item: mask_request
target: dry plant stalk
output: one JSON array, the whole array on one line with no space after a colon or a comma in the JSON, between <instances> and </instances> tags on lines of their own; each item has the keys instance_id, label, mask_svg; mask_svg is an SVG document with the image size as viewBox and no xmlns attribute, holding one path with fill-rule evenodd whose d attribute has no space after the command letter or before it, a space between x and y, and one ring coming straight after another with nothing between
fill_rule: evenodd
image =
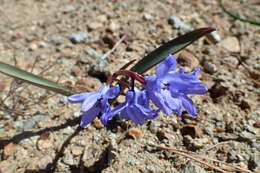
<instances>
[{"instance_id":1,"label":"dry plant stalk","mask_svg":"<svg viewBox=\"0 0 260 173\"><path fill-rule=\"evenodd\" d=\"M219 168L204 161L202 160L208 160L219 163L224 164L227 166L235 168L240 171L249 172L247 173L252 173L251 171L231 164L228 164L224 162L204 156L193 153L183 150L172 148L163 147L159 146L151 145L152 146L162 150L165 150L170 151L181 156L183 156L194 160L195 161L207 166L212 169L213 169L222 173L229 173L223 169ZM201 159L198 159L199 158Z\"/></svg>"}]
</instances>

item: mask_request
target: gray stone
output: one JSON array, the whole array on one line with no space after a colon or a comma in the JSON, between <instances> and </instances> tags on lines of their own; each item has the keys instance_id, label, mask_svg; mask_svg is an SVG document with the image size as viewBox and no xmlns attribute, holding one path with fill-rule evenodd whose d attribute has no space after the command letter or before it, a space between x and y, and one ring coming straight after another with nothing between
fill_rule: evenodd
<instances>
[{"instance_id":1,"label":"gray stone","mask_svg":"<svg viewBox=\"0 0 260 173\"><path fill-rule=\"evenodd\" d=\"M203 51L202 49L202 53L203 53L207 55L212 55L214 53L214 49L211 47L205 47ZM206 60L209 60L209 57L205 57Z\"/></svg>"},{"instance_id":2,"label":"gray stone","mask_svg":"<svg viewBox=\"0 0 260 173\"><path fill-rule=\"evenodd\" d=\"M248 167L252 170L253 170L258 167L260 167L260 161L259 163L260 157L260 155L256 153L254 153L250 155L250 158L248 162L249 166Z\"/></svg>"},{"instance_id":3,"label":"gray stone","mask_svg":"<svg viewBox=\"0 0 260 173\"><path fill-rule=\"evenodd\" d=\"M242 131L244 132L239 133L240 140L246 141L252 144L254 141L253 140L255 139L255 135L254 135L251 133L246 131Z\"/></svg>"},{"instance_id":4,"label":"gray stone","mask_svg":"<svg viewBox=\"0 0 260 173\"><path fill-rule=\"evenodd\" d=\"M36 51L34 50L38 49L38 45L35 43L31 43L28 47L29 50L32 51Z\"/></svg>"},{"instance_id":5,"label":"gray stone","mask_svg":"<svg viewBox=\"0 0 260 173\"><path fill-rule=\"evenodd\" d=\"M39 160L38 165L39 168L42 169L46 168L47 165L52 162L53 158L49 155L47 155L43 157Z\"/></svg>"},{"instance_id":6,"label":"gray stone","mask_svg":"<svg viewBox=\"0 0 260 173\"><path fill-rule=\"evenodd\" d=\"M189 163L185 165L185 167L179 170L179 173L208 173L205 171L206 170L202 168L196 164L190 161L191 162L187 162Z\"/></svg>"},{"instance_id":7,"label":"gray stone","mask_svg":"<svg viewBox=\"0 0 260 173\"><path fill-rule=\"evenodd\" d=\"M71 5L67 5L63 10L64 15L65 14L74 12L76 9L77 8Z\"/></svg>"},{"instance_id":8,"label":"gray stone","mask_svg":"<svg viewBox=\"0 0 260 173\"><path fill-rule=\"evenodd\" d=\"M64 39L65 38L60 35L54 35L52 39L52 42L55 44L61 44Z\"/></svg>"},{"instance_id":9,"label":"gray stone","mask_svg":"<svg viewBox=\"0 0 260 173\"><path fill-rule=\"evenodd\" d=\"M70 135L73 133L74 133L74 128L73 130L70 126L68 127L63 130L63 134Z\"/></svg>"},{"instance_id":10,"label":"gray stone","mask_svg":"<svg viewBox=\"0 0 260 173\"><path fill-rule=\"evenodd\" d=\"M153 16L147 13L144 13L143 16L144 19L150 21L148 20L153 20Z\"/></svg>"},{"instance_id":11,"label":"gray stone","mask_svg":"<svg viewBox=\"0 0 260 173\"><path fill-rule=\"evenodd\" d=\"M256 131L254 127L249 125L245 125L245 129L252 133L255 133Z\"/></svg>"},{"instance_id":12,"label":"gray stone","mask_svg":"<svg viewBox=\"0 0 260 173\"><path fill-rule=\"evenodd\" d=\"M260 150L260 143L258 142L253 142L251 145L252 148L257 148L255 149Z\"/></svg>"},{"instance_id":13,"label":"gray stone","mask_svg":"<svg viewBox=\"0 0 260 173\"><path fill-rule=\"evenodd\" d=\"M36 123L34 121L28 120L26 122L26 119L23 123L23 128L24 130L31 129L34 127Z\"/></svg>"},{"instance_id":14,"label":"gray stone","mask_svg":"<svg viewBox=\"0 0 260 173\"><path fill-rule=\"evenodd\" d=\"M121 4L120 4L122 8L128 8L129 6L127 2L121 2Z\"/></svg>"},{"instance_id":15,"label":"gray stone","mask_svg":"<svg viewBox=\"0 0 260 173\"><path fill-rule=\"evenodd\" d=\"M175 16L171 16L168 20L168 23L173 26L173 28L182 30L183 31L188 32L192 30L193 28L189 25L182 21L179 17Z\"/></svg>"},{"instance_id":16,"label":"gray stone","mask_svg":"<svg viewBox=\"0 0 260 173\"><path fill-rule=\"evenodd\" d=\"M23 128L23 122L24 124L23 120L17 120L19 121L15 121L14 120L13 125L18 128Z\"/></svg>"},{"instance_id":17,"label":"gray stone","mask_svg":"<svg viewBox=\"0 0 260 173\"><path fill-rule=\"evenodd\" d=\"M78 33L74 33L67 35L67 38L74 44L81 43L85 41L88 37L88 34L85 32L82 32Z\"/></svg>"},{"instance_id":18,"label":"gray stone","mask_svg":"<svg viewBox=\"0 0 260 173\"><path fill-rule=\"evenodd\" d=\"M228 57L224 57L223 59L225 63L234 67L236 67L239 63L238 59L236 57L230 56L226 56Z\"/></svg>"},{"instance_id":19,"label":"gray stone","mask_svg":"<svg viewBox=\"0 0 260 173\"><path fill-rule=\"evenodd\" d=\"M63 158L63 162L68 165L74 165L74 159L72 154L70 153L66 153Z\"/></svg>"},{"instance_id":20,"label":"gray stone","mask_svg":"<svg viewBox=\"0 0 260 173\"><path fill-rule=\"evenodd\" d=\"M230 52L239 52L240 50L240 45L238 39L235 37L228 37L226 38L219 43L221 46Z\"/></svg>"},{"instance_id":21,"label":"gray stone","mask_svg":"<svg viewBox=\"0 0 260 173\"><path fill-rule=\"evenodd\" d=\"M34 116L31 118L32 121L39 122L45 119L46 119L46 117L48 116L39 114Z\"/></svg>"},{"instance_id":22,"label":"gray stone","mask_svg":"<svg viewBox=\"0 0 260 173\"><path fill-rule=\"evenodd\" d=\"M50 47L46 42L42 41L38 43L38 47L41 48L45 48Z\"/></svg>"},{"instance_id":23,"label":"gray stone","mask_svg":"<svg viewBox=\"0 0 260 173\"><path fill-rule=\"evenodd\" d=\"M218 70L216 65L209 62L205 62L204 65L205 70L210 73L214 73L218 71L216 70Z\"/></svg>"},{"instance_id":24,"label":"gray stone","mask_svg":"<svg viewBox=\"0 0 260 173\"><path fill-rule=\"evenodd\" d=\"M93 73L99 72L103 72L105 68L106 67L108 66L108 62L107 61L103 55L96 52L93 48L87 47L84 50L84 51L86 54L87 55L94 59L95 61L96 59L97 64L94 65L92 69L93 71Z\"/></svg>"},{"instance_id":25,"label":"gray stone","mask_svg":"<svg viewBox=\"0 0 260 173\"><path fill-rule=\"evenodd\" d=\"M220 36L217 31L213 31L215 32L212 32L206 35L206 36L209 40L215 44L220 42L221 39Z\"/></svg>"},{"instance_id":26,"label":"gray stone","mask_svg":"<svg viewBox=\"0 0 260 173\"><path fill-rule=\"evenodd\" d=\"M197 138L193 139L190 135L185 135L184 138L184 142L188 147L192 147L194 149L199 149L204 147L207 142L208 144L209 140L206 138Z\"/></svg>"},{"instance_id":27,"label":"gray stone","mask_svg":"<svg viewBox=\"0 0 260 173\"><path fill-rule=\"evenodd\" d=\"M96 50L90 47L87 47L85 48L84 49L85 54L96 60L100 60L102 56L103 55L98 53L95 51Z\"/></svg>"},{"instance_id":28,"label":"gray stone","mask_svg":"<svg viewBox=\"0 0 260 173\"><path fill-rule=\"evenodd\" d=\"M23 130L27 130L32 129L35 125L36 124L33 120L32 122L29 118L29 120L22 120L14 121L13 123L16 128Z\"/></svg>"}]
</instances>

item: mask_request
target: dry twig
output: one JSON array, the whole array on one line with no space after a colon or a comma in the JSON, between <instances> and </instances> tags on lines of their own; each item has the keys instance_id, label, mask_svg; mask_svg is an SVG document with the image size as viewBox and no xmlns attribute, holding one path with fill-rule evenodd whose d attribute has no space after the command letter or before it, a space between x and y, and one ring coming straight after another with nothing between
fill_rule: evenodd
<instances>
[{"instance_id":1,"label":"dry twig","mask_svg":"<svg viewBox=\"0 0 260 173\"><path fill-rule=\"evenodd\" d=\"M152 146L162 150L172 151L173 153L186 157L194 160L209 167L210 168L223 173L228 173L228 172L222 169L208 163L202 160L208 160L219 163L224 164L227 166L235 168L240 171L251 173L252 173L251 171L244 168L239 167L231 164L228 164L226 163L215 159L209 158L205 156L199 155L188 151L172 148L163 147L152 145ZM198 159L199 158L201 159Z\"/></svg>"},{"instance_id":2,"label":"dry twig","mask_svg":"<svg viewBox=\"0 0 260 173\"><path fill-rule=\"evenodd\" d=\"M113 48L104 54L101 58L102 59L106 59L116 48L118 46L122 43L126 36L124 35L113 47Z\"/></svg>"}]
</instances>

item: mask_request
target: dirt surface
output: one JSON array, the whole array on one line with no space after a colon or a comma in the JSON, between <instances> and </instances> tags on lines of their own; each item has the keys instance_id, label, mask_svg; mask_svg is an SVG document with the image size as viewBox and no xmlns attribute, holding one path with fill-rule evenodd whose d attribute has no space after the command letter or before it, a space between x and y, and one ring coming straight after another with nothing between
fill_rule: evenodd
<instances>
[{"instance_id":1,"label":"dirt surface","mask_svg":"<svg viewBox=\"0 0 260 173\"><path fill-rule=\"evenodd\" d=\"M134 126L131 122L116 120L106 127L102 126L98 120L86 129L79 128L80 105L67 103L66 97L61 95L20 82L1 74L0 82L0 169L3 173L22 172L32 173L37 172L179 172L184 173L203 172L260 172L260 112L259 108L260 64L260 31L258 26L235 20L223 12L217 1L203 0L190 1L182 0L113 0L109 1L95 0L0 0L0 61L10 64L66 85L75 87L79 91L94 91L99 88L109 75L131 60L141 58L156 47L192 28L212 26L217 28L215 35L215 44L204 37L188 47L177 55L178 60L189 71L198 66L203 67L199 77L209 88L207 95L191 97L200 111L195 119L185 113L182 117L160 115L156 120L148 121L141 127ZM244 17L259 19L259 1L232 1L224 0L223 3L228 9L232 9ZM115 50L107 56L102 56L112 49L124 35L124 41L118 44ZM182 22L179 27L171 21L174 15ZM197 159L204 161L200 164ZM240 168L230 167L234 165ZM209 159L222 161L217 162Z\"/></svg>"}]
</instances>

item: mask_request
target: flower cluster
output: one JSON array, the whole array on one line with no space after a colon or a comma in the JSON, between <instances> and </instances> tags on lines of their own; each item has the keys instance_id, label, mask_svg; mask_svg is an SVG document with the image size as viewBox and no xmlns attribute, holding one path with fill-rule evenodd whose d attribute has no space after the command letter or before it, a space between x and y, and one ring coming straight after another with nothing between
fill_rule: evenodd
<instances>
[{"instance_id":1,"label":"flower cluster","mask_svg":"<svg viewBox=\"0 0 260 173\"><path fill-rule=\"evenodd\" d=\"M143 124L145 119L155 119L157 116L159 111L162 110L167 115L175 113L180 116L182 113L183 108L194 117L197 113L197 110L192 100L186 95L193 94L204 94L207 90L204 84L201 83L196 76L200 70L199 67L190 73L184 73L184 69L182 66L177 73L175 70L177 63L175 59L172 55L170 55L156 67L156 75L143 77L145 81L143 85L144 90L141 91L133 87L135 86L130 87L126 94L125 102L118 105L111 109L109 102L109 100L117 97L120 92L120 86L118 85L111 87L107 85L103 86L96 92L90 92L72 95L73 96L68 97L69 102L74 103L82 102L82 113L81 126L85 127L98 116L104 125L118 113L121 119L130 120L139 125ZM149 105L150 100L159 108L156 110L152 109Z\"/></svg>"}]
</instances>

